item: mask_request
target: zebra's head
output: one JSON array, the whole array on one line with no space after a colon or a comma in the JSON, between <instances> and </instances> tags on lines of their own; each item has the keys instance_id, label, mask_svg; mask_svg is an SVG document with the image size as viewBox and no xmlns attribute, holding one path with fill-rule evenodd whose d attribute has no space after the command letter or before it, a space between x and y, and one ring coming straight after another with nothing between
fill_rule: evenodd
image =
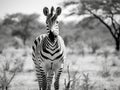
<instances>
[{"instance_id":1,"label":"zebra's head","mask_svg":"<svg viewBox=\"0 0 120 90\"><path fill-rule=\"evenodd\" d=\"M46 21L48 33L51 40L54 40L57 36L58 34L59 36L59 27L58 23L57 18L61 13L61 8L59 7L56 8L56 10L54 10L54 7L51 7L50 13L49 10L47 7L44 7L43 12L46 17Z\"/></svg>"}]
</instances>

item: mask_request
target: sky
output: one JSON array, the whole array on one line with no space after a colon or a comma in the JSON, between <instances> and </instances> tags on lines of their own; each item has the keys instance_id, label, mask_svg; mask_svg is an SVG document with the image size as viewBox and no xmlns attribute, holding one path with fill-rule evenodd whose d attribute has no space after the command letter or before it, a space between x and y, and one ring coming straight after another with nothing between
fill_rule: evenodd
<instances>
[{"instance_id":1,"label":"sky","mask_svg":"<svg viewBox=\"0 0 120 90\"><path fill-rule=\"evenodd\" d=\"M60 5L57 4L61 1L64 1L62 0L0 0L0 18L3 18L6 14L10 14L19 12L27 14L37 13L44 18L43 15L43 11L42 11L45 6L49 7L50 8L52 6L56 7Z\"/></svg>"},{"instance_id":2,"label":"sky","mask_svg":"<svg viewBox=\"0 0 120 90\"><path fill-rule=\"evenodd\" d=\"M45 22L46 17L43 15L43 9L46 5L49 9L51 6L54 6L55 8L60 5L61 1L62 2L67 0L0 0L0 19L5 17L6 14L20 13L29 14L36 13L40 15L40 16L39 20L43 22ZM64 14L68 13L66 14L68 14L71 9L71 8L75 8L75 7L73 4L72 6L67 8L68 9L62 9L62 13L58 18L58 19L63 21L67 23L67 22L72 21L76 22L82 19L83 17L82 18L79 16L64 17Z\"/></svg>"}]
</instances>

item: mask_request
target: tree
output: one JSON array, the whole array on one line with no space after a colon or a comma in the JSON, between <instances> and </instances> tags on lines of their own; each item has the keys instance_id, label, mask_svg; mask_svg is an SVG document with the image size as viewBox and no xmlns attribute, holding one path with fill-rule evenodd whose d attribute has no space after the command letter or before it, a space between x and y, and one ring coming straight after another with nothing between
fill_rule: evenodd
<instances>
[{"instance_id":1,"label":"tree","mask_svg":"<svg viewBox=\"0 0 120 90\"><path fill-rule=\"evenodd\" d=\"M25 44L27 39L31 37L31 30L33 30L37 28L37 30L40 26L39 27L40 24L37 19L38 19L39 15L37 14L31 14L29 15L20 13L16 13L16 14L7 15L4 20L3 23L3 25L8 25L6 26L11 25L12 27L12 36L16 36L20 37L23 41L24 46Z\"/></svg>"},{"instance_id":2,"label":"tree","mask_svg":"<svg viewBox=\"0 0 120 90\"><path fill-rule=\"evenodd\" d=\"M120 14L120 0L82 0L76 1L77 0L73 1L65 2L64 6L63 4L64 7L68 6L72 4L74 4L78 5L78 12L75 13L71 12L73 14L83 15L84 14L91 14L101 22L101 23L105 25L111 34L115 42L116 47L115 48L118 52L120 49L120 25L118 21L116 20L115 16ZM105 20L109 18L111 22L111 25L108 24ZM78 2L77 4L72 2ZM78 4L79 2L79 6Z\"/></svg>"},{"instance_id":3,"label":"tree","mask_svg":"<svg viewBox=\"0 0 120 90\"><path fill-rule=\"evenodd\" d=\"M37 27L38 29L39 23L37 20L39 16L38 14L34 14L28 15L18 13L16 14L15 14L12 16L18 20L17 25L17 26L21 27L19 28L12 33L13 36L20 36L23 41L24 45L25 45L27 39L30 38L31 34L31 30L34 30L36 27L36 25L32 25L35 24L37 24Z\"/></svg>"}]
</instances>

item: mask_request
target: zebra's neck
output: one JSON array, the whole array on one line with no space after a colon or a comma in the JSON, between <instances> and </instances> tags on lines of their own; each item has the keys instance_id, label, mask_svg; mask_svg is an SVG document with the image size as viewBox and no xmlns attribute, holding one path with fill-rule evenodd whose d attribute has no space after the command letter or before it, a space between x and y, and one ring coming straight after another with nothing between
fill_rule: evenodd
<instances>
[{"instance_id":1,"label":"zebra's neck","mask_svg":"<svg viewBox=\"0 0 120 90\"><path fill-rule=\"evenodd\" d=\"M52 43L54 43L57 37L57 36L52 33L54 32L49 31L48 37Z\"/></svg>"},{"instance_id":2,"label":"zebra's neck","mask_svg":"<svg viewBox=\"0 0 120 90\"><path fill-rule=\"evenodd\" d=\"M47 26L48 36L51 42L54 43L56 39L59 34L59 27L57 22L55 23L51 26L47 24Z\"/></svg>"},{"instance_id":3,"label":"zebra's neck","mask_svg":"<svg viewBox=\"0 0 120 90\"><path fill-rule=\"evenodd\" d=\"M51 42L48 36L46 37L45 37L42 43L44 43L42 45L42 49L45 50L49 48L50 48L50 50L54 51L58 46L59 48L59 42L57 38L54 42Z\"/></svg>"}]
</instances>

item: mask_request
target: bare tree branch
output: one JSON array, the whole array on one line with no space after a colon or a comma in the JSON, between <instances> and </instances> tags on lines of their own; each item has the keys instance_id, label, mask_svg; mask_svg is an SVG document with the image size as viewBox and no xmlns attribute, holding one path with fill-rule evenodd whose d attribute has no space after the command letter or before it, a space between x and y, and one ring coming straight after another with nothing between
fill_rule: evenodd
<instances>
[{"instance_id":1,"label":"bare tree branch","mask_svg":"<svg viewBox=\"0 0 120 90\"><path fill-rule=\"evenodd\" d=\"M114 13L111 11L109 11L111 15L111 17L110 17L113 22L114 20L114 24L115 22L119 27L120 25L114 18Z\"/></svg>"},{"instance_id":2,"label":"bare tree branch","mask_svg":"<svg viewBox=\"0 0 120 90\"><path fill-rule=\"evenodd\" d=\"M12 76L7 84L7 87L9 85L15 76L16 74L16 72L18 68L16 68Z\"/></svg>"},{"instance_id":3,"label":"bare tree branch","mask_svg":"<svg viewBox=\"0 0 120 90\"><path fill-rule=\"evenodd\" d=\"M101 24L102 23L107 27L111 34L114 38L115 40L116 38L113 32L111 27L106 23L103 21L105 20L103 20L97 15L87 8L85 9L89 11L87 12L89 12L95 17L99 20L100 20Z\"/></svg>"},{"instance_id":4,"label":"bare tree branch","mask_svg":"<svg viewBox=\"0 0 120 90\"><path fill-rule=\"evenodd\" d=\"M113 15L109 18L111 18L112 25L115 30L115 34L117 30L114 20L114 16L112 12L111 14Z\"/></svg>"}]
</instances>

